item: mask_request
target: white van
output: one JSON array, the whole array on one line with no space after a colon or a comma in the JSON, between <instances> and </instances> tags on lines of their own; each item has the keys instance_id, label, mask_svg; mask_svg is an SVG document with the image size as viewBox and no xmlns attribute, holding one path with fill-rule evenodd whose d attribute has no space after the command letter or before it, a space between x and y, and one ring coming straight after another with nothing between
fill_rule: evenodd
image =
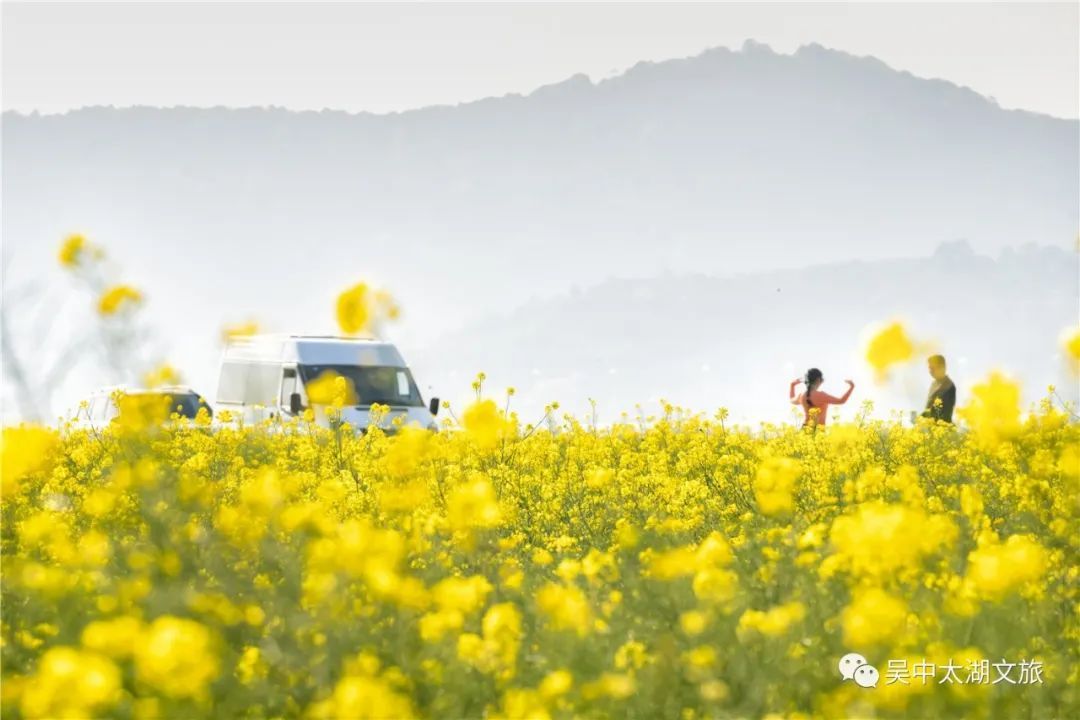
<instances>
[{"instance_id":1,"label":"white van","mask_svg":"<svg viewBox=\"0 0 1080 720\"><path fill-rule=\"evenodd\" d=\"M73 428L102 430L121 414L117 401L118 395L160 398L163 408L167 409L170 415L175 414L184 419L194 420L200 409L204 409L212 417L214 412L203 397L191 388L186 386L168 386L153 388L132 388L124 386L102 388L94 392L69 414Z\"/></svg>"},{"instance_id":2,"label":"white van","mask_svg":"<svg viewBox=\"0 0 1080 720\"><path fill-rule=\"evenodd\" d=\"M403 357L393 344L377 340L320 336L278 335L253 335L231 339L223 354L216 401L217 411L228 411L248 424L272 418L290 419L311 407L319 424L328 425L326 408L310 404L306 386L329 373L346 378L351 385L358 405L341 408L341 419L362 432L370 424L370 408L373 403L389 406L390 411L380 424L386 430L393 430L395 419L401 417L404 424L436 429L435 417L439 406L439 399L434 397L426 407Z\"/></svg>"}]
</instances>

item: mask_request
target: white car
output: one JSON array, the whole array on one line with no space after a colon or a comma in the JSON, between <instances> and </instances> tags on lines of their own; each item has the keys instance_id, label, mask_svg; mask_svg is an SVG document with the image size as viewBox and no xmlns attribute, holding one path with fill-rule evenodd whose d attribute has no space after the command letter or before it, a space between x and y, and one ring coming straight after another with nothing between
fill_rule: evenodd
<instances>
[{"instance_id":1,"label":"white car","mask_svg":"<svg viewBox=\"0 0 1080 720\"><path fill-rule=\"evenodd\" d=\"M73 427L100 430L106 427L119 415L120 411L117 401L118 395L148 397L160 397L163 404L167 401L170 415L175 414L187 419L194 419L203 407L212 418L213 410L201 395L188 386L168 386L153 388L131 388L123 386L101 388L93 393L70 414Z\"/></svg>"},{"instance_id":2,"label":"white car","mask_svg":"<svg viewBox=\"0 0 1080 720\"><path fill-rule=\"evenodd\" d=\"M291 419L310 407L318 424L329 425L328 406L310 402L308 389L317 380L343 376L351 392L350 404L340 409L340 420L364 432L370 424L370 407L376 403L390 407L380 425L384 430L394 431L398 417L403 424L435 429L439 400L435 397L426 405L402 356L393 344L377 340L320 336L284 335L254 335L231 338L222 358L216 402L217 411L230 411L235 418L247 424L275 418Z\"/></svg>"}]
</instances>

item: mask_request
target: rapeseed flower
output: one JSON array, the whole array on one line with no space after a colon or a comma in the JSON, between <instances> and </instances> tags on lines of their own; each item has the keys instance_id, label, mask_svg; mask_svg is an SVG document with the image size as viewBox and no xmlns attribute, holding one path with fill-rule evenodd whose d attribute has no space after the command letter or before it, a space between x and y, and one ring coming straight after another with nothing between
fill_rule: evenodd
<instances>
[{"instance_id":1,"label":"rapeseed flower","mask_svg":"<svg viewBox=\"0 0 1080 720\"><path fill-rule=\"evenodd\" d=\"M766 516L781 516L789 514L794 508L794 496L795 484L802 469L796 460L782 458L768 458L758 469L754 483L754 490L759 510Z\"/></svg>"},{"instance_id":2,"label":"rapeseed flower","mask_svg":"<svg viewBox=\"0 0 1080 720\"><path fill-rule=\"evenodd\" d=\"M338 296L336 314L338 325L342 332L348 335L356 335L365 331L368 327L372 315L370 307L369 288L365 283L359 283L344 291Z\"/></svg>"},{"instance_id":3,"label":"rapeseed flower","mask_svg":"<svg viewBox=\"0 0 1080 720\"><path fill-rule=\"evenodd\" d=\"M221 331L221 338L223 342L228 342L235 339L256 335L260 333L260 327L258 323L254 321L247 321L238 323L228 324L223 327Z\"/></svg>"},{"instance_id":4,"label":"rapeseed flower","mask_svg":"<svg viewBox=\"0 0 1080 720\"><path fill-rule=\"evenodd\" d=\"M21 691L20 711L27 718L56 717L83 717L101 713L114 705L121 699L122 683L120 670L112 661L103 656L69 647L57 646L44 652L33 675L29 677Z\"/></svg>"},{"instance_id":5,"label":"rapeseed flower","mask_svg":"<svg viewBox=\"0 0 1080 720\"><path fill-rule=\"evenodd\" d=\"M857 587L851 602L842 612L843 639L846 647L857 648L865 652L874 646L887 644L899 638L904 631L908 608L902 599L888 593L879 587Z\"/></svg>"},{"instance_id":6,"label":"rapeseed flower","mask_svg":"<svg viewBox=\"0 0 1080 720\"><path fill-rule=\"evenodd\" d=\"M481 449L492 449L512 431L512 425L497 407L493 400L483 399L475 402L466 409L463 415L463 425L466 432L477 444Z\"/></svg>"},{"instance_id":7,"label":"rapeseed flower","mask_svg":"<svg viewBox=\"0 0 1080 720\"><path fill-rule=\"evenodd\" d=\"M1020 386L1002 374L995 372L985 381L974 385L971 390L971 401L959 411L960 416L970 424L974 433L986 444L993 445L1012 438L1020 431Z\"/></svg>"},{"instance_id":8,"label":"rapeseed flower","mask_svg":"<svg viewBox=\"0 0 1080 720\"><path fill-rule=\"evenodd\" d=\"M129 285L120 284L109 287L100 295L98 303L98 312L104 316L113 316L129 308L139 305L143 300L143 295L139 290Z\"/></svg>"},{"instance_id":9,"label":"rapeseed flower","mask_svg":"<svg viewBox=\"0 0 1080 720\"><path fill-rule=\"evenodd\" d=\"M84 258L88 245L85 237L81 234L75 233L66 237L62 244L58 253L58 259L61 265L68 268L74 268L81 264Z\"/></svg>"},{"instance_id":10,"label":"rapeseed flower","mask_svg":"<svg viewBox=\"0 0 1080 720\"><path fill-rule=\"evenodd\" d=\"M522 432L502 407L486 415L506 422L485 444L451 418L440 433L406 427L358 434L301 420L215 428L157 421L147 412L99 430L7 428L3 438L3 672L0 707L5 716L213 717L251 712L271 717L362 717L765 716L800 707L808 717L993 715L1070 717L1076 714L1069 667L1077 635L1069 617L1078 575L1070 553L1080 506L1080 425L1044 403L992 444L976 428L916 427L867 419L811 436L795 428L746 429L669 407L662 417L603 428L570 417ZM1038 659L1046 668L1041 682L1003 693L987 685L887 684L885 658L920 658L944 667L952 657L964 677L984 661ZM833 671L837 658L852 650L874 658L883 679L873 691L842 682Z\"/></svg>"},{"instance_id":11,"label":"rapeseed flower","mask_svg":"<svg viewBox=\"0 0 1080 720\"><path fill-rule=\"evenodd\" d=\"M749 637L756 633L767 637L778 637L786 634L793 625L802 621L806 614L806 609L804 604L798 601L792 601L764 610L756 610L752 609L745 611L739 620L737 630L741 638Z\"/></svg>"},{"instance_id":12,"label":"rapeseed flower","mask_svg":"<svg viewBox=\"0 0 1080 720\"><path fill-rule=\"evenodd\" d=\"M55 460L55 448L60 443L56 432L48 428L31 425L23 425L15 427L4 427L0 438L0 498L6 498L15 494L18 490L20 482L29 475L48 472Z\"/></svg>"},{"instance_id":13,"label":"rapeseed flower","mask_svg":"<svg viewBox=\"0 0 1080 720\"><path fill-rule=\"evenodd\" d=\"M209 683L219 674L219 662L214 647L214 641L209 630L197 621L171 616L162 616L151 623L136 642L134 655L136 675L139 681L169 697L198 699L207 695Z\"/></svg>"},{"instance_id":14,"label":"rapeseed flower","mask_svg":"<svg viewBox=\"0 0 1080 720\"><path fill-rule=\"evenodd\" d=\"M553 628L563 630L572 630L581 635L588 634L592 625L592 610L584 593L578 587L557 583L548 583L539 590L536 597L537 605L545 614Z\"/></svg>"},{"instance_id":15,"label":"rapeseed flower","mask_svg":"<svg viewBox=\"0 0 1080 720\"><path fill-rule=\"evenodd\" d=\"M334 408L341 408L347 406L355 406L358 402L358 398L351 380L331 370L326 370L316 378L306 384L306 389L310 402L315 405L328 406Z\"/></svg>"},{"instance_id":16,"label":"rapeseed flower","mask_svg":"<svg viewBox=\"0 0 1080 720\"><path fill-rule=\"evenodd\" d=\"M866 347L865 356L868 363L874 370L879 380L885 378L892 367L909 361L913 358L915 351L915 345L904 326L899 322L892 322L877 331L870 339Z\"/></svg>"},{"instance_id":17,"label":"rapeseed flower","mask_svg":"<svg viewBox=\"0 0 1080 720\"><path fill-rule=\"evenodd\" d=\"M1009 593L1029 586L1033 588L1043 579L1048 567L1048 558L1045 549L1036 541L1026 535L1012 535L1003 543L994 543L980 547L969 554L966 579L982 597L992 600L999 600Z\"/></svg>"}]
</instances>

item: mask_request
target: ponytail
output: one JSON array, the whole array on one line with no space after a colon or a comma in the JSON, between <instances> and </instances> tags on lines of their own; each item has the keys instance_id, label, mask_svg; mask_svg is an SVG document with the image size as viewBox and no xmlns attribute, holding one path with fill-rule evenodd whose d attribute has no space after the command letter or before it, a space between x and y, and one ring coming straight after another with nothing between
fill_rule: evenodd
<instances>
[{"instance_id":1,"label":"ponytail","mask_svg":"<svg viewBox=\"0 0 1080 720\"><path fill-rule=\"evenodd\" d=\"M804 382L806 386L806 391L804 395L804 399L808 408L814 408L815 406L811 400L812 384L822 378L822 372L816 368L810 368L807 372L804 378Z\"/></svg>"}]
</instances>

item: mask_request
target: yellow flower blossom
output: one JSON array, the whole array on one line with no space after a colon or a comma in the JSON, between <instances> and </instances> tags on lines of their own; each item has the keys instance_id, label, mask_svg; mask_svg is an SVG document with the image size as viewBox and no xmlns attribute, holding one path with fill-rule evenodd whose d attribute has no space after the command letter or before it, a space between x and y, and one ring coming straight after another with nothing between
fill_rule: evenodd
<instances>
[{"instance_id":1,"label":"yellow flower blossom","mask_svg":"<svg viewBox=\"0 0 1080 720\"><path fill-rule=\"evenodd\" d=\"M490 482L482 476L477 476L472 480L452 490L447 501L447 518L452 528L464 532L476 529L485 529L499 526L502 521L502 514L493 488Z\"/></svg>"},{"instance_id":2,"label":"yellow flower blossom","mask_svg":"<svg viewBox=\"0 0 1080 720\"><path fill-rule=\"evenodd\" d=\"M851 603L842 612L843 639L846 647L857 648L865 652L873 646L891 642L898 638L903 632L908 609L904 601L876 587L862 587L856 590Z\"/></svg>"},{"instance_id":3,"label":"yellow flower blossom","mask_svg":"<svg viewBox=\"0 0 1080 720\"><path fill-rule=\"evenodd\" d=\"M875 501L861 504L852 512L838 517L833 521L830 537L835 559L841 562L853 575L860 577L883 578L902 570L915 571L924 558L951 544L956 536L956 526L946 515L928 514L920 508L914 508L904 505Z\"/></svg>"},{"instance_id":4,"label":"yellow flower blossom","mask_svg":"<svg viewBox=\"0 0 1080 720\"><path fill-rule=\"evenodd\" d=\"M1037 542L1026 535L1012 535L1002 544L996 543L976 549L968 555L967 579L982 596L992 600L997 600L1014 591L1043 580L1048 564L1047 551Z\"/></svg>"},{"instance_id":5,"label":"yellow flower blossom","mask_svg":"<svg viewBox=\"0 0 1080 720\"><path fill-rule=\"evenodd\" d=\"M364 332L368 327L371 317L369 289L365 283L359 283L344 291L338 296L337 305L337 320L339 328L347 335L355 335Z\"/></svg>"},{"instance_id":6,"label":"yellow flower blossom","mask_svg":"<svg viewBox=\"0 0 1080 720\"><path fill-rule=\"evenodd\" d=\"M59 263L66 267L74 267L80 264L87 244L86 240L84 236L76 233L68 236L62 244L58 254Z\"/></svg>"},{"instance_id":7,"label":"yellow flower blossom","mask_svg":"<svg viewBox=\"0 0 1080 720\"><path fill-rule=\"evenodd\" d=\"M562 696L569 692L573 686L574 680L572 673L565 669L562 669L553 671L547 675L539 685L539 691L542 696L549 699Z\"/></svg>"},{"instance_id":8,"label":"yellow flower blossom","mask_svg":"<svg viewBox=\"0 0 1080 720\"><path fill-rule=\"evenodd\" d=\"M1072 677L1060 670L1077 639L1071 616L1079 574L1072 559L1080 486L1080 424L1046 402L1001 435L1008 443L988 442L971 419L957 428L864 418L812 436L792 427L746 428L668 405L660 415L599 426L572 417L520 434L498 405L494 413L508 424L487 446L449 417L439 433L398 426L391 432L358 433L306 421L214 426L147 422L141 409L101 429L18 427L3 431L3 544L0 713L20 717L191 717L226 714L241 708L265 717L564 717L677 715L692 718L779 714L831 717L977 715L1070 717ZM1002 692L988 683L938 684L951 657L964 680L973 663L1028 660L1044 662L1043 682ZM883 673L877 689L865 690L835 674L839 653L863 653ZM887 658L919 659L938 665L933 683L886 684Z\"/></svg>"},{"instance_id":9,"label":"yellow flower blossom","mask_svg":"<svg viewBox=\"0 0 1080 720\"><path fill-rule=\"evenodd\" d=\"M405 477L414 472L418 465L428 458L432 436L430 431L417 427L403 427L393 439L385 455L385 465L390 474L397 477Z\"/></svg>"},{"instance_id":10,"label":"yellow flower blossom","mask_svg":"<svg viewBox=\"0 0 1080 720\"><path fill-rule=\"evenodd\" d=\"M442 580L432 588L432 595L435 602L443 611L455 611L465 614L469 614L479 609L484 603L488 595L493 589L491 585L483 576L476 575L468 578L461 578L453 577Z\"/></svg>"},{"instance_id":11,"label":"yellow flower blossom","mask_svg":"<svg viewBox=\"0 0 1080 720\"><path fill-rule=\"evenodd\" d=\"M781 516L789 514L794 508L794 496L795 484L801 471L799 463L788 458L768 458L758 469L754 483L755 497L761 512L768 516Z\"/></svg>"},{"instance_id":12,"label":"yellow flower blossom","mask_svg":"<svg viewBox=\"0 0 1080 720\"><path fill-rule=\"evenodd\" d=\"M541 588L537 594L537 603L554 628L572 630L581 635L587 634L591 627L592 611L586 596L578 587L549 582Z\"/></svg>"},{"instance_id":13,"label":"yellow flower blossom","mask_svg":"<svg viewBox=\"0 0 1080 720\"><path fill-rule=\"evenodd\" d=\"M1061 344L1064 350L1067 361L1074 373L1080 374L1080 325L1066 330L1062 332Z\"/></svg>"},{"instance_id":14,"label":"yellow flower blossom","mask_svg":"<svg viewBox=\"0 0 1080 720\"><path fill-rule=\"evenodd\" d=\"M143 628L142 622L137 618L129 616L122 616L113 619L90 622L83 630L81 636L82 645L87 649L109 656L115 659L131 658Z\"/></svg>"},{"instance_id":15,"label":"yellow flower blossom","mask_svg":"<svg viewBox=\"0 0 1080 720\"><path fill-rule=\"evenodd\" d=\"M24 425L4 428L0 437L0 498L9 498L17 492L21 481L31 474L48 472L56 459L55 452L60 442L55 431L40 426Z\"/></svg>"},{"instance_id":16,"label":"yellow flower blossom","mask_svg":"<svg viewBox=\"0 0 1080 720\"><path fill-rule=\"evenodd\" d=\"M970 424L977 437L986 443L992 445L1015 436L1020 431L1020 386L1000 373L995 372L985 381L974 385L971 390L971 401L959 411L960 416Z\"/></svg>"},{"instance_id":17,"label":"yellow flower blossom","mask_svg":"<svg viewBox=\"0 0 1080 720\"><path fill-rule=\"evenodd\" d=\"M306 385L308 399L312 404L339 408L356 405L358 400L353 383L348 379L331 370L326 370Z\"/></svg>"},{"instance_id":18,"label":"yellow flower blossom","mask_svg":"<svg viewBox=\"0 0 1080 720\"><path fill-rule=\"evenodd\" d=\"M139 680L155 690L173 698L200 698L206 694L210 682L218 676L219 666L212 636L206 627L196 621L170 616L162 616L151 623L137 641L134 652L136 675Z\"/></svg>"},{"instance_id":19,"label":"yellow flower blossom","mask_svg":"<svg viewBox=\"0 0 1080 720\"><path fill-rule=\"evenodd\" d=\"M681 614L679 620L681 630L688 636L695 636L701 634L706 628L708 624L708 617L703 613L696 610L691 610Z\"/></svg>"},{"instance_id":20,"label":"yellow flower blossom","mask_svg":"<svg viewBox=\"0 0 1080 720\"><path fill-rule=\"evenodd\" d=\"M486 399L475 402L466 409L463 416L463 424L466 432L482 449L492 449L501 441L507 438L512 431L512 426L495 404L493 400Z\"/></svg>"},{"instance_id":21,"label":"yellow flower blossom","mask_svg":"<svg viewBox=\"0 0 1080 720\"><path fill-rule=\"evenodd\" d=\"M878 378L882 379L887 376L888 372L893 366L910 361L915 354L915 345L903 325L899 322L893 322L888 324L875 333L868 342L865 353L866 360L875 371Z\"/></svg>"},{"instance_id":22,"label":"yellow flower blossom","mask_svg":"<svg viewBox=\"0 0 1080 720\"><path fill-rule=\"evenodd\" d=\"M741 637L747 637L755 633L766 636L773 637L781 636L787 633L791 626L802 621L806 613L805 607L801 602L793 601L761 611L752 609L745 611L739 620L737 631Z\"/></svg>"},{"instance_id":23,"label":"yellow flower blossom","mask_svg":"<svg viewBox=\"0 0 1080 720\"><path fill-rule=\"evenodd\" d=\"M98 312L105 317L115 315L131 307L139 305L143 299L142 293L131 285L113 285L106 289L101 295L98 302Z\"/></svg>"},{"instance_id":24,"label":"yellow flower blossom","mask_svg":"<svg viewBox=\"0 0 1080 720\"><path fill-rule=\"evenodd\" d=\"M145 386L153 388L170 385L178 385L181 381L181 375L174 367L168 364L163 364L143 375L143 382Z\"/></svg>"},{"instance_id":25,"label":"yellow flower blossom","mask_svg":"<svg viewBox=\"0 0 1080 720\"><path fill-rule=\"evenodd\" d=\"M48 649L41 657L36 670L28 679L22 691L20 706L23 716L31 718L58 717L83 717L102 713L117 703L121 698L121 674L119 668L109 659L95 653L83 651L68 647L59 646Z\"/></svg>"},{"instance_id":26,"label":"yellow flower blossom","mask_svg":"<svg viewBox=\"0 0 1080 720\"><path fill-rule=\"evenodd\" d=\"M223 342L228 342L235 339L256 335L260 333L260 327L258 323L252 320L238 323L228 324L223 327L221 333L221 338Z\"/></svg>"},{"instance_id":27,"label":"yellow flower blossom","mask_svg":"<svg viewBox=\"0 0 1080 720\"><path fill-rule=\"evenodd\" d=\"M336 306L336 315L338 326L345 335L361 335L370 333L384 322L398 320L402 311L390 293L385 290L374 290L361 281L339 294Z\"/></svg>"}]
</instances>

